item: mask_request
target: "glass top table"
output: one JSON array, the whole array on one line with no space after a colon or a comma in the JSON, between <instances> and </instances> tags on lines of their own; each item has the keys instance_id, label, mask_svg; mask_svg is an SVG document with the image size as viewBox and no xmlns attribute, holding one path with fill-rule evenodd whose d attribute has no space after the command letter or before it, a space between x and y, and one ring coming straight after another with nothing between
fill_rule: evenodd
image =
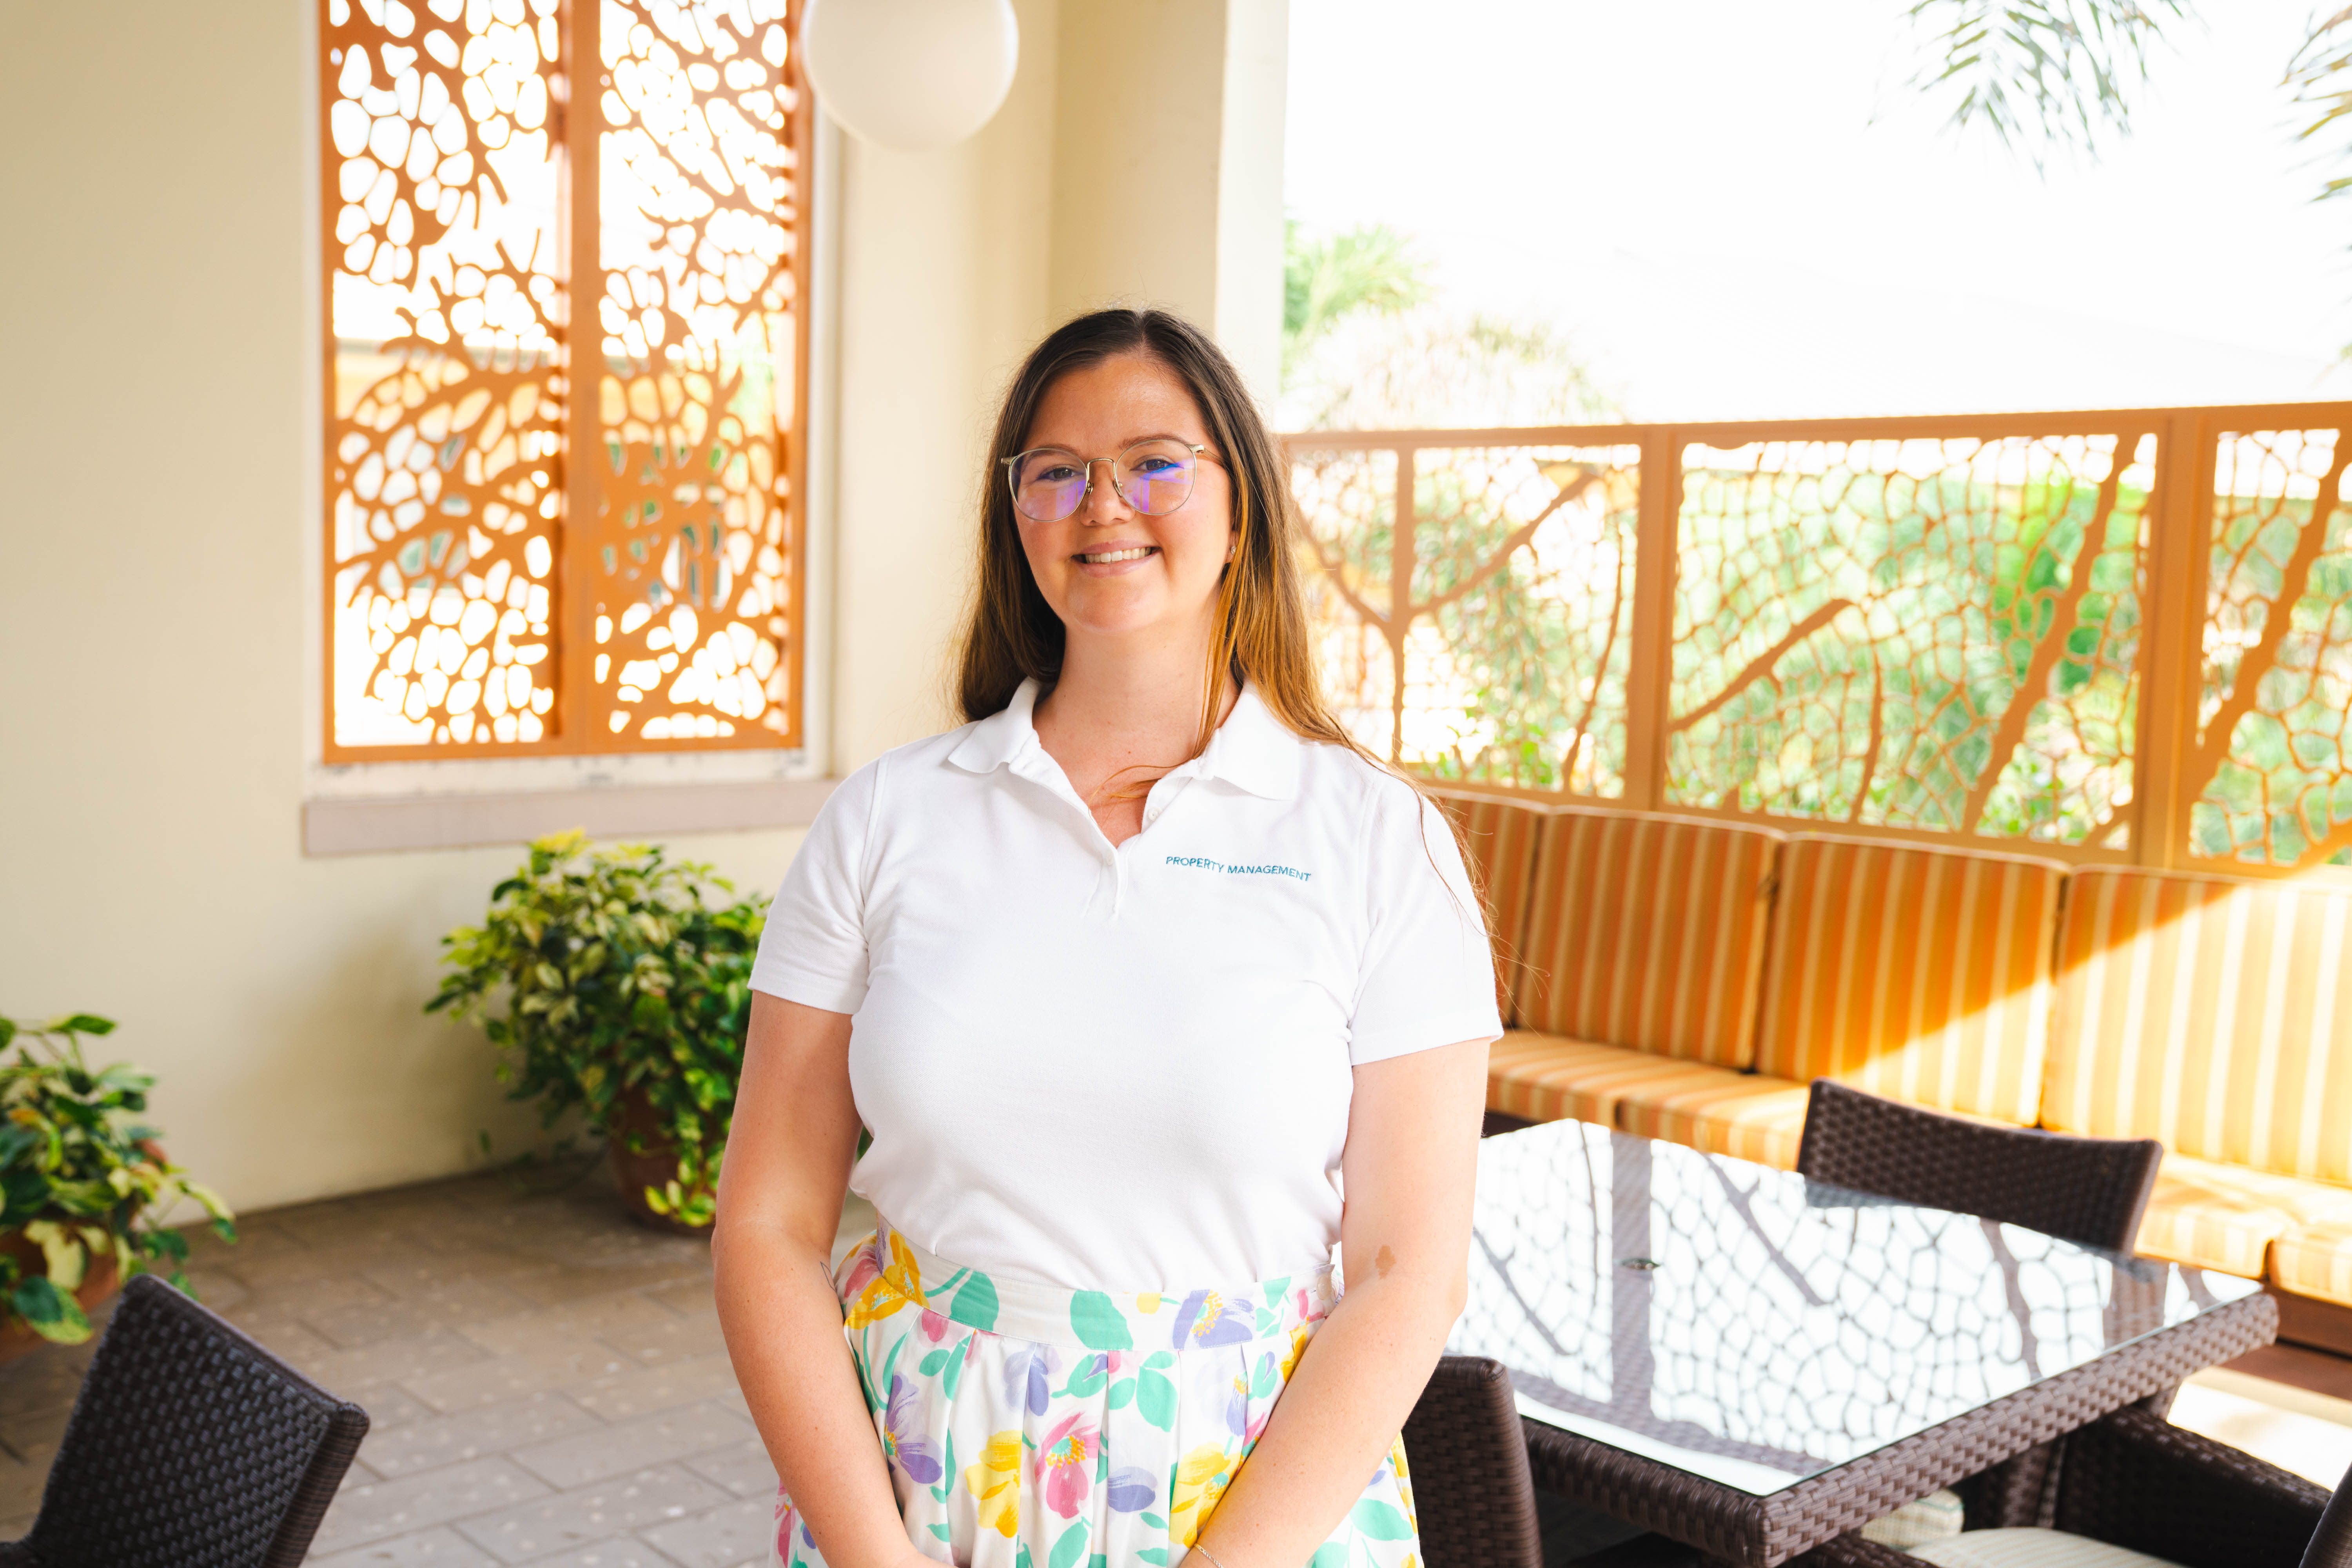
<instances>
[{"instance_id":1,"label":"glass top table","mask_svg":"<svg viewBox=\"0 0 2352 1568\"><path fill-rule=\"evenodd\" d=\"M1468 1301L1447 1351L1494 1358L1507 1369L1538 1447L1548 1431L1571 1437L1531 1457L1545 1485L1731 1559L1767 1564L2273 1338L2276 1312L2255 1281L2098 1251L2019 1227L1828 1188L1787 1172L1567 1121L1493 1137L1482 1142ZM1824 1505L1851 1523L1774 1529L1776 1516L1822 1515ZM1734 1537L1706 1530L1692 1500L1710 1500ZM1646 1480L1661 1509L1627 1509ZM1578 1469L1606 1472L1610 1484L1580 1485Z\"/></svg>"}]
</instances>

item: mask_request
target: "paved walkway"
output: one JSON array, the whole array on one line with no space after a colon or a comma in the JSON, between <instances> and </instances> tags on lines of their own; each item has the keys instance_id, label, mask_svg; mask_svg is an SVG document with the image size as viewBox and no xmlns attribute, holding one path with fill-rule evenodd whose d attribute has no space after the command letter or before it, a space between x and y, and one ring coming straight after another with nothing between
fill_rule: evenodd
<instances>
[{"instance_id":1,"label":"paved walkway","mask_svg":"<svg viewBox=\"0 0 2352 1568\"><path fill-rule=\"evenodd\" d=\"M708 1243L657 1234L625 1221L600 1166L574 1175L477 1176L257 1214L233 1247L205 1236L190 1269L199 1298L329 1389L368 1408L373 1428L312 1551L320 1568L495 1568L523 1563L556 1568L721 1568L761 1562L776 1482L731 1374L714 1311ZM41 1483L89 1357L89 1348L46 1347L0 1370L0 1541L21 1535L37 1509Z\"/></svg>"}]
</instances>

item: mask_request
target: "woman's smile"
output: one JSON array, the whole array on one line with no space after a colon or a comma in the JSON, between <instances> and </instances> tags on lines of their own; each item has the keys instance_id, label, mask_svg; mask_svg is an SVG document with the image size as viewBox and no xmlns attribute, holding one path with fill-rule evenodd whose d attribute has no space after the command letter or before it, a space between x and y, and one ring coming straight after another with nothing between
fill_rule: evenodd
<instances>
[{"instance_id":1,"label":"woman's smile","mask_svg":"<svg viewBox=\"0 0 2352 1568\"><path fill-rule=\"evenodd\" d=\"M1116 575L1129 570L1143 561L1160 553L1159 546L1141 542L1119 542L1101 545L1091 551L1077 552L1071 558L1089 570L1088 575Z\"/></svg>"}]
</instances>

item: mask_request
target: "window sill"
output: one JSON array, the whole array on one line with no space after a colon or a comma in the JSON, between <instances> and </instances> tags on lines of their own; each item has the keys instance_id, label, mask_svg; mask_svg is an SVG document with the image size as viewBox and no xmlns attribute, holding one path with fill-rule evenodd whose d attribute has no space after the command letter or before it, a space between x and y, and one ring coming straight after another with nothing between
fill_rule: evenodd
<instances>
[{"instance_id":1,"label":"window sill","mask_svg":"<svg viewBox=\"0 0 2352 1568\"><path fill-rule=\"evenodd\" d=\"M549 834L580 827L596 838L802 826L811 822L838 781L831 778L561 789L515 793L315 799L304 803L302 833L305 856L328 857L522 843Z\"/></svg>"}]
</instances>

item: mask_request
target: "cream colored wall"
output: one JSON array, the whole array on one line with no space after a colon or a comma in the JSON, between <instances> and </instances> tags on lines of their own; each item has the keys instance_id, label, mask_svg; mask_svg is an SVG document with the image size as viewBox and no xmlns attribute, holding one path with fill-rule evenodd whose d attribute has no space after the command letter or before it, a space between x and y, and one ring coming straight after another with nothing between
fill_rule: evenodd
<instances>
[{"instance_id":1,"label":"cream colored wall","mask_svg":"<svg viewBox=\"0 0 2352 1568\"><path fill-rule=\"evenodd\" d=\"M949 652L971 578L978 483L998 395L1027 351L1052 324L1046 285L1053 201L1057 0L1020 0L1021 58L1006 104L977 137L954 148L919 155L888 153L845 137L843 159L835 664L835 769L844 773L887 748L950 726Z\"/></svg>"},{"instance_id":2,"label":"cream colored wall","mask_svg":"<svg viewBox=\"0 0 2352 1568\"><path fill-rule=\"evenodd\" d=\"M1051 303L1057 318L1109 304L1159 305L1175 310L1214 333L1265 401L1277 391L1282 301L1282 174L1288 0L1087 0L1066 8L1056 73L1061 133L1055 142Z\"/></svg>"},{"instance_id":3,"label":"cream colored wall","mask_svg":"<svg viewBox=\"0 0 2352 1568\"><path fill-rule=\"evenodd\" d=\"M999 394L1037 338L1067 317L1110 302L1167 304L1213 330L1264 396L1271 397L1279 368L1282 274L1281 163L1288 0L1023 0L1019 74L1005 106L973 141L939 153L898 155L848 140L845 147L835 761L844 772L889 746L950 724L950 642L969 583L977 478ZM1138 221L1121 201L1143 191L1166 221Z\"/></svg>"},{"instance_id":4,"label":"cream colored wall","mask_svg":"<svg viewBox=\"0 0 2352 1568\"><path fill-rule=\"evenodd\" d=\"M305 331L305 270L317 252L306 218L303 146L316 110L307 93L304 0L228 0L201 7L142 7L133 26L117 8L5 0L0 16L0 1012L22 1017L89 1009L122 1023L102 1049L138 1060L161 1075L153 1112L173 1155L246 1208L444 1174L478 1161L478 1130L511 1152L531 1136L531 1119L499 1097L481 1037L417 1012L434 987L438 933L474 916L516 854L496 848L307 859L299 850L306 703L304 635L318 593L304 573L316 344ZM779 881L800 835L772 831L681 837L676 847L761 888Z\"/></svg>"},{"instance_id":5,"label":"cream colored wall","mask_svg":"<svg viewBox=\"0 0 2352 1568\"><path fill-rule=\"evenodd\" d=\"M299 846L310 682L304 648L318 595L304 563L315 521L315 342L306 319L314 245L304 150L316 111L306 65L308 0L220 0L201 8L142 7L133 27L113 7L0 2L0 1013L24 1017L89 1009L122 1021L106 1047L159 1072L154 1114L175 1157L247 1208L442 1175L478 1163L478 1131L511 1152L532 1137L529 1115L499 1100L479 1037L418 1014L434 985L438 933L475 916L516 853L485 848L306 858ZM1092 114L1073 124L1061 55L1095 5L1019 0L1023 63L1008 104L972 142L919 158L845 147L840 216L838 481L833 594L833 771L947 724L946 660L968 574L972 489L996 394L1032 342L1071 307L1054 251L1076 221L1056 151L1101 130ZM778 883L801 835L782 830L679 836L673 847L756 889ZM1149 258L1089 251L1098 281ZM1192 241L1218 268L1215 221Z\"/></svg>"},{"instance_id":6,"label":"cream colored wall","mask_svg":"<svg viewBox=\"0 0 2352 1568\"><path fill-rule=\"evenodd\" d=\"M479 910L513 850L302 858L303 625L319 602L303 569L314 437L305 395L319 368L302 314L314 244L303 207L303 144L316 112L306 93L304 0L226 0L201 7L110 7L6 0L0 19L0 1012L30 1016L83 1007L123 1023L102 1046L161 1074L153 1111L174 1156L246 1208L447 1173L479 1159L474 1134L489 1128L504 1151L520 1148L532 1122L498 1097L482 1038L415 1011L436 984L436 937ZM798 832L750 832L677 841L756 887L780 881Z\"/></svg>"},{"instance_id":7,"label":"cream colored wall","mask_svg":"<svg viewBox=\"0 0 2352 1568\"><path fill-rule=\"evenodd\" d=\"M1226 0L1226 57L1221 100L1217 223L1215 233L1217 290L1213 328L1221 345L1243 371L1261 402L1270 405L1279 390L1284 300L1285 212L1283 195L1288 28L1288 0Z\"/></svg>"}]
</instances>

